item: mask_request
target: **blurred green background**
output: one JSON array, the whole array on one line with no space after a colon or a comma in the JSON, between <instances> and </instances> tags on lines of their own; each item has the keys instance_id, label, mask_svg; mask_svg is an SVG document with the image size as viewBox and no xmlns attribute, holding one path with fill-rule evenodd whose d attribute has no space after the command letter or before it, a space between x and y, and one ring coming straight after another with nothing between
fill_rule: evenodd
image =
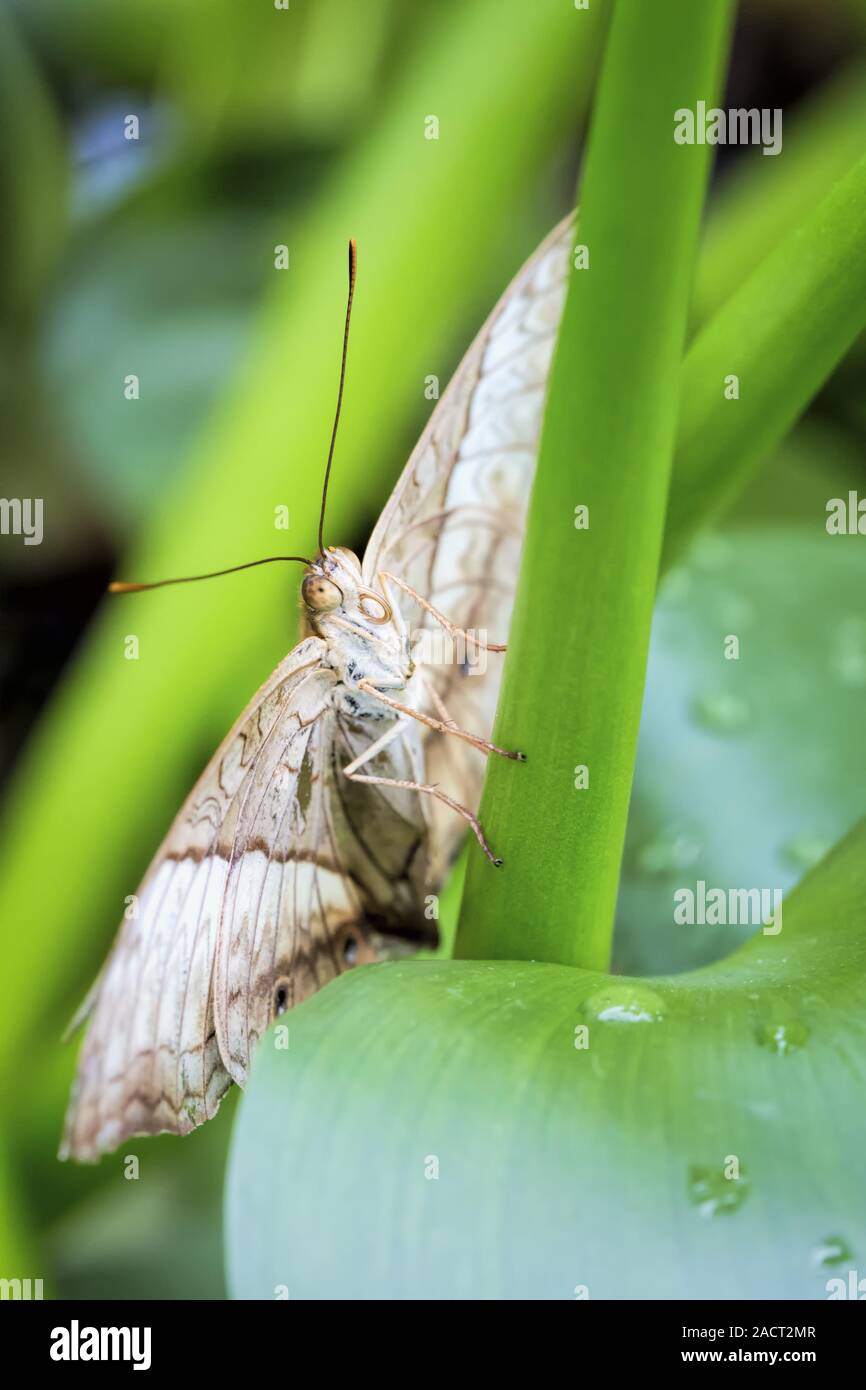
<instances>
[{"instance_id":1,"label":"blurred green background","mask_svg":"<svg viewBox=\"0 0 866 1390\"><path fill-rule=\"evenodd\" d=\"M296 576L277 567L210 585L103 604L109 577L157 578L310 547L336 386L348 236L360 241L359 288L330 515L331 539L360 547L430 409L424 379L446 380L506 280L571 203L609 5L578 12L565 0L439 0L294 0L286 11L265 0L0 0L0 195L3 201L0 494L45 499L42 545L1 537L3 775L0 1275L42 1277L52 1295L216 1298L224 1293L221 1248L222 1176L234 1098L214 1122L182 1142L164 1139L127 1146L141 1158L141 1179L125 1180L122 1152L93 1170L57 1165L55 1153L75 1052L58 1038L111 940L123 907L185 791L228 724L296 637ZM681 970L730 950L735 935L672 936L670 886L682 877L761 882L789 885L862 813L866 736L857 724L866 672L862 560L847 547L806 590L772 558L775 532L795 527L804 557L823 531L826 499L864 485L866 355L860 342L733 511L666 583L655 633L614 960L623 971ZM773 161L750 149L719 149L694 307L696 326L724 301L789 219L802 214L866 145L866 4L751 0L741 6L724 105L784 108L785 154ZM752 674L754 707L773 703L782 655L804 673L778 702L777 743L763 768L744 731L701 704L707 622L747 625L753 605L774 613L778 646ZM731 767L739 749L743 775L763 771L752 823L706 802L708 769ZM822 779L798 804L796 778L778 774L792 748ZM827 604L841 612L840 637L825 634ZM139 660L124 659L124 637L139 637ZM279 506L289 507L289 533L273 526ZM125 399L124 380L139 377L139 399ZM274 268L279 245L289 247L289 269ZM427 117L438 117L439 139L425 139Z\"/></svg>"}]
</instances>

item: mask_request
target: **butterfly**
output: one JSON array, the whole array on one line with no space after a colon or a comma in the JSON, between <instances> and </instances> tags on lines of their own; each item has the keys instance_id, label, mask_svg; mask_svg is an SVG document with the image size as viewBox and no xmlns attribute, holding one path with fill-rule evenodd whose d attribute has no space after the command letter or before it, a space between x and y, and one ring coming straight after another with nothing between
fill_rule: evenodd
<instances>
[{"instance_id":1,"label":"butterfly","mask_svg":"<svg viewBox=\"0 0 866 1390\"><path fill-rule=\"evenodd\" d=\"M244 1086L255 1046L273 1020L348 969L433 943L437 932L429 908L469 827L489 860L500 865L477 819L486 756L523 757L490 742L505 647L486 640L509 630L525 517L536 462L545 390L571 262L574 219L566 218L524 265L479 333L438 403L370 537L362 562L349 549L323 545L325 506L344 386L356 267L355 243L350 243L349 286L338 399L325 476L316 556L307 565L301 587L302 637L250 702L205 768L156 854L99 976L70 1027L89 1019L66 1117L60 1156L92 1162L134 1134L187 1133L213 1116L232 1082ZM158 585L114 584L115 592Z\"/></svg>"}]
</instances>

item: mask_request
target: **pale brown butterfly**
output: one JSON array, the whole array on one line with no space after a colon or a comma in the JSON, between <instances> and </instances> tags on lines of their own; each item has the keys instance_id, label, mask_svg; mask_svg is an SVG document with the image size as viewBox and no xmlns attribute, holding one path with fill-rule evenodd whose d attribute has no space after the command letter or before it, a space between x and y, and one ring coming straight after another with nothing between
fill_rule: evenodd
<instances>
[{"instance_id":1,"label":"pale brown butterfly","mask_svg":"<svg viewBox=\"0 0 866 1390\"><path fill-rule=\"evenodd\" d=\"M355 244L350 245L350 279L337 407L325 475L317 557L308 565L301 589L303 637L253 698L191 791L134 897L138 912L122 923L112 951L72 1026L90 1017L66 1118L61 1157L94 1160L133 1134L186 1133L213 1116L232 1081L244 1086L254 1047L273 1019L349 968L395 955L436 938L429 905L455 857L468 822L487 857L498 864L476 819L486 755L523 756L490 743L499 684L502 646L488 645L486 635L508 634L527 504L535 467L546 383L570 265L573 220L561 223L519 272L455 372L373 531L362 563L349 550L323 546L325 506L343 390L355 276ZM115 592L155 587L117 584Z\"/></svg>"}]
</instances>

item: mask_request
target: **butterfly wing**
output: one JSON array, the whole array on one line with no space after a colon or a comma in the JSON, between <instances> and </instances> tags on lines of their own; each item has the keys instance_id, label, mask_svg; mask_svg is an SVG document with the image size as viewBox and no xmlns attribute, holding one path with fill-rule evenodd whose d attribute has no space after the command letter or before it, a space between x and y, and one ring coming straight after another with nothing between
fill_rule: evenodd
<instances>
[{"instance_id":1,"label":"butterfly wing","mask_svg":"<svg viewBox=\"0 0 866 1390\"><path fill-rule=\"evenodd\" d=\"M253 783L276 749L296 758L313 725L300 727L294 710L313 680L320 679L321 641L309 638L292 651L249 705L216 752L179 813L128 910L111 953L84 1007L90 1018L67 1114L61 1155L93 1160L132 1133L187 1132L214 1114L231 1080L221 1057L215 1026L212 974L234 833Z\"/></svg>"},{"instance_id":2,"label":"butterfly wing","mask_svg":"<svg viewBox=\"0 0 866 1390\"><path fill-rule=\"evenodd\" d=\"M342 720L330 703L335 675L322 661L323 642L309 637L290 653L236 723L192 790L147 874L81 1015L90 1016L66 1120L61 1156L93 1161L133 1134L186 1133L213 1116L232 1081L244 1084L252 1051L272 1019L348 968L436 938L422 911L425 819L416 794L348 784L341 769L369 743L371 734ZM418 765L417 733L377 756L368 766L379 775L410 779Z\"/></svg>"},{"instance_id":3,"label":"butterfly wing","mask_svg":"<svg viewBox=\"0 0 866 1390\"><path fill-rule=\"evenodd\" d=\"M362 566L368 584L384 569L399 576L459 627L480 634L493 643L506 643L514 598L527 506L537 458L546 385L570 269L574 222L571 216L558 225L518 273L468 351L437 406L370 538ZM451 717L461 726L489 738L497 702L502 656L466 647L463 663L437 639L436 622L410 598L392 586L389 591L412 629L414 651L442 653L444 661L434 660L426 674ZM462 743L435 735L426 739L427 780L440 783L472 809L477 808L484 771L483 757ZM452 813L439 811L435 817L451 853L463 834Z\"/></svg>"},{"instance_id":4,"label":"butterfly wing","mask_svg":"<svg viewBox=\"0 0 866 1390\"><path fill-rule=\"evenodd\" d=\"M214 1016L221 1057L232 1079L244 1085L252 1051L274 1016L302 1001L342 971L436 939L435 929L424 917L426 819L417 792L351 783L342 769L370 745L372 733L329 707L313 726L306 742L293 744L284 755L275 749L256 768L232 838L214 973ZM363 770L388 779L414 780L420 735L413 729L371 759Z\"/></svg>"}]
</instances>

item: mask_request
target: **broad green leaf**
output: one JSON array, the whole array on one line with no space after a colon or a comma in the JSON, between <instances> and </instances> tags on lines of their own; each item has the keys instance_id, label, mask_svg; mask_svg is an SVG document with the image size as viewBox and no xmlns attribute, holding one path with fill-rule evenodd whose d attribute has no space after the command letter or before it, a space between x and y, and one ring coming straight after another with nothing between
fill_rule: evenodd
<instances>
[{"instance_id":1,"label":"broad green leaf","mask_svg":"<svg viewBox=\"0 0 866 1390\"><path fill-rule=\"evenodd\" d=\"M560 965L519 962L408 962L349 973L288 1018L288 1048L273 1030L259 1050L235 1128L227 1194L227 1249L231 1292L242 1298L511 1298L574 1298L583 1287L591 1298L826 1298L828 1281L864 1265L866 1214L862 1190L862 1118L866 1032L866 821L804 881L786 905L782 932L759 934L732 957L692 974L633 981Z\"/></svg>"}]
</instances>

